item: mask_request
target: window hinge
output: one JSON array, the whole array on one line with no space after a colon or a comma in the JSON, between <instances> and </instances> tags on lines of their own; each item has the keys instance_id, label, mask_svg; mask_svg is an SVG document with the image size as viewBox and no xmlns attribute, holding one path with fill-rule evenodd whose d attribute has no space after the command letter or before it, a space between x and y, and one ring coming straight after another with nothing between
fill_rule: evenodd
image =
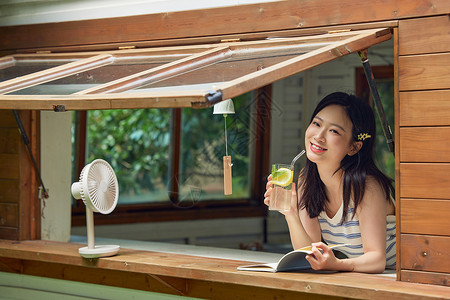
<instances>
[{"instance_id":1,"label":"window hinge","mask_svg":"<svg viewBox=\"0 0 450 300\"><path fill-rule=\"evenodd\" d=\"M118 50L127 50L134 49L137 47L135 46L120 46L119 45Z\"/></svg>"},{"instance_id":2,"label":"window hinge","mask_svg":"<svg viewBox=\"0 0 450 300\"><path fill-rule=\"evenodd\" d=\"M225 39L221 40L221 43L238 42L242 41L240 39L240 38L233 38L229 39Z\"/></svg>"},{"instance_id":3,"label":"window hinge","mask_svg":"<svg viewBox=\"0 0 450 300\"><path fill-rule=\"evenodd\" d=\"M343 29L339 30L334 30L328 31L328 34L338 33L349 32L352 30L350 29Z\"/></svg>"}]
</instances>

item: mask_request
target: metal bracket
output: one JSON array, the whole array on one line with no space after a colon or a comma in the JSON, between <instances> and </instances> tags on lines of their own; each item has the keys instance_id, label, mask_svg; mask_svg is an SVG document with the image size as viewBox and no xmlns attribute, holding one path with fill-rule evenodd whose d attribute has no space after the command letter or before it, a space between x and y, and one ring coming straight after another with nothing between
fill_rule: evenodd
<instances>
[{"instance_id":1,"label":"metal bracket","mask_svg":"<svg viewBox=\"0 0 450 300\"><path fill-rule=\"evenodd\" d=\"M64 112L66 111L65 106L66 105L53 105L53 111L56 112Z\"/></svg>"},{"instance_id":2,"label":"metal bracket","mask_svg":"<svg viewBox=\"0 0 450 300\"><path fill-rule=\"evenodd\" d=\"M212 106L223 100L223 95L221 91L210 91L206 97L210 105L211 106Z\"/></svg>"},{"instance_id":3,"label":"metal bracket","mask_svg":"<svg viewBox=\"0 0 450 300\"><path fill-rule=\"evenodd\" d=\"M378 116L382 125L383 133L384 133L389 150L394 154L395 147L391 129L388 123L381 101L378 91L373 73L369 63L368 54L368 48L358 52L361 59L368 84L372 95L374 100L374 102Z\"/></svg>"}]
</instances>

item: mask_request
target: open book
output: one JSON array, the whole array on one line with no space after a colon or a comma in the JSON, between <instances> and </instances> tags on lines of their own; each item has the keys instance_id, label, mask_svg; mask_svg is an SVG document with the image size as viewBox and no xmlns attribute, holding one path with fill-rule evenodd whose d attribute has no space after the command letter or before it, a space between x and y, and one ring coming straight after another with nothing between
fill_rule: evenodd
<instances>
[{"instance_id":1,"label":"open book","mask_svg":"<svg viewBox=\"0 0 450 300\"><path fill-rule=\"evenodd\" d=\"M291 271L295 270L310 269L311 267L309 263L305 258L307 254L311 254L312 252L311 246L307 246L302 248L292 251L284 255L278 262L274 263L267 263L239 266L236 270L245 271L252 271L275 272ZM345 246L345 244L338 244L334 245L327 245L332 249L340 247Z\"/></svg>"}]
</instances>

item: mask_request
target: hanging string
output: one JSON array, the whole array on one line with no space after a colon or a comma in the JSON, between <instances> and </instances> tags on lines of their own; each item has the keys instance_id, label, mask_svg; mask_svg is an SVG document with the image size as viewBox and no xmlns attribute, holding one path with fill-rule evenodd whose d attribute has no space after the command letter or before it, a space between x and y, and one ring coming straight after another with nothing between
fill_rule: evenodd
<instances>
[{"instance_id":1,"label":"hanging string","mask_svg":"<svg viewBox=\"0 0 450 300\"><path fill-rule=\"evenodd\" d=\"M226 156L228 156L227 140L227 134L226 119L227 115L225 114L224 113L224 117L225 129L224 127L225 135L225 140L226 152Z\"/></svg>"}]
</instances>

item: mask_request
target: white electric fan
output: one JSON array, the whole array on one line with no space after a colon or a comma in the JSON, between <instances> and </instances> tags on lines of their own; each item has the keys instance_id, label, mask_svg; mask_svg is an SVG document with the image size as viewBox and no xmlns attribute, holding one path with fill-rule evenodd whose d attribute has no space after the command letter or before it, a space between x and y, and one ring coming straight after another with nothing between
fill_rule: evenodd
<instances>
[{"instance_id":1,"label":"white electric fan","mask_svg":"<svg viewBox=\"0 0 450 300\"><path fill-rule=\"evenodd\" d=\"M112 212L117 204L119 192L118 183L115 173L111 166L105 161L101 159L96 159L84 167L80 175L80 181L72 183L71 190L72 194L75 199L82 199L86 207L87 238L88 242L88 246L79 249L80 255L87 258L95 258L116 255L121 246L115 245L108 245L94 246L94 217L93 212L98 212L104 214L108 214Z\"/></svg>"}]
</instances>

